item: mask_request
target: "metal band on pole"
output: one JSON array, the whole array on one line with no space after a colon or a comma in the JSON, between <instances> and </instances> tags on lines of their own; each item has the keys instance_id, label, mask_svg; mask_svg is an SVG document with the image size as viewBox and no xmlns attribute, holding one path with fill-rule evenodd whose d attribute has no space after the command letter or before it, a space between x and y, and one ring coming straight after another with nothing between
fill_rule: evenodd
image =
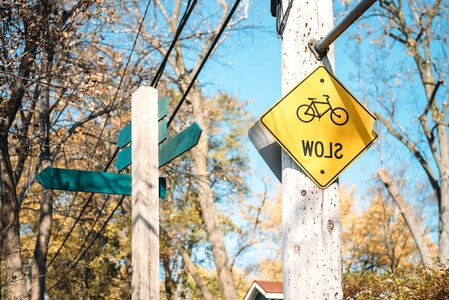
<instances>
[{"instance_id":1,"label":"metal band on pole","mask_svg":"<svg viewBox=\"0 0 449 300\"><path fill-rule=\"evenodd\" d=\"M321 60L326 54L330 45L350 26L368 9L378 0L362 0L325 36L318 41L312 40L309 44L309 46L319 61Z\"/></svg>"}]
</instances>

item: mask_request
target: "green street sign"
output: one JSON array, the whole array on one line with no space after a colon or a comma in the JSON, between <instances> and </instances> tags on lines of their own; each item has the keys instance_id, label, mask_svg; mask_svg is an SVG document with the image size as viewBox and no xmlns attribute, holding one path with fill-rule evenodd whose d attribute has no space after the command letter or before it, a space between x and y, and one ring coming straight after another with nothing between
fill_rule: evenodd
<instances>
[{"instance_id":1,"label":"green street sign","mask_svg":"<svg viewBox=\"0 0 449 300\"><path fill-rule=\"evenodd\" d=\"M169 139L164 143L159 145L159 167L163 166L184 153L197 145L202 132L202 130L198 123L194 123L186 129L174 136L173 138ZM131 163L131 146L128 146L118 153L117 159L115 164L118 171L120 171L132 164Z\"/></svg>"},{"instance_id":2,"label":"green street sign","mask_svg":"<svg viewBox=\"0 0 449 300\"><path fill-rule=\"evenodd\" d=\"M46 168L36 176L37 181L46 189L110 194L131 195L132 187L131 175L127 174L120 174L105 172L97 172L82 170L76 170L56 168ZM196 122L161 145L166 140L168 135L167 122L164 118L168 115L167 107L168 97L163 97L158 103L159 162L159 167L163 166L192 148L198 144L202 132L201 128ZM118 146L122 149L117 156L116 167L120 171L127 167L131 164L131 146L126 146L131 142L132 136L132 124L128 124L119 133L117 139ZM159 198L166 198L166 179L159 177Z\"/></svg>"},{"instance_id":3,"label":"green street sign","mask_svg":"<svg viewBox=\"0 0 449 300\"><path fill-rule=\"evenodd\" d=\"M119 132L117 139L117 143L119 147L119 148L123 148L131 142L131 135L132 125L131 123L127 125ZM159 144L163 142L167 139L168 135L167 121L168 120L164 119L158 122L158 142Z\"/></svg>"},{"instance_id":4,"label":"green street sign","mask_svg":"<svg viewBox=\"0 0 449 300\"><path fill-rule=\"evenodd\" d=\"M168 97L164 97L158 101L158 116L159 124L158 122L159 136L159 143L163 142L167 138L168 134L167 126L167 122L164 118L167 116L168 112L167 105ZM124 147L131 142L131 122L121 130L118 134L117 139L117 143L120 148Z\"/></svg>"},{"instance_id":5,"label":"green street sign","mask_svg":"<svg viewBox=\"0 0 449 300\"><path fill-rule=\"evenodd\" d=\"M168 112L168 96L164 96L166 97L162 97L158 102L158 120L160 120L167 116Z\"/></svg>"},{"instance_id":6,"label":"green street sign","mask_svg":"<svg viewBox=\"0 0 449 300\"><path fill-rule=\"evenodd\" d=\"M117 158L115 164L116 168L119 172L121 171L130 165L131 165L131 146L128 146L120 151L117 156Z\"/></svg>"},{"instance_id":7,"label":"green street sign","mask_svg":"<svg viewBox=\"0 0 449 300\"><path fill-rule=\"evenodd\" d=\"M47 167L40 173L36 177L37 181L46 189L85 192L124 195L131 195L132 190L131 186L132 184L131 175L127 174L120 174L104 172L98 172ZM159 198L166 198L166 179L159 176Z\"/></svg>"}]
</instances>

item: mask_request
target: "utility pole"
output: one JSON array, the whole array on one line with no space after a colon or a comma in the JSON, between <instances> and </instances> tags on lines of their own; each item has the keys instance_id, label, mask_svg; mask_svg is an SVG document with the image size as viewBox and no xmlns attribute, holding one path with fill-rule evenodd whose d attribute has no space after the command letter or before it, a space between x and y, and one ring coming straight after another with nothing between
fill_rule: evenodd
<instances>
[{"instance_id":1,"label":"utility pole","mask_svg":"<svg viewBox=\"0 0 449 300\"><path fill-rule=\"evenodd\" d=\"M158 95L157 90L151 87L142 86L132 94L132 193L132 300L159 300L159 295L159 189L158 166Z\"/></svg>"},{"instance_id":2,"label":"utility pole","mask_svg":"<svg viewBox=\"0 0 449 300\"><path fill-rule=\"evenodd\" d=\"M340 205L337 176L356 158L369 148L378 137L372 128L376 119L332 74L333 56L332 43L368 9L374 4L377 0L361 0L333 29L333 0L271 0L271 14L277 18L276 27L278 35L282 38L282 98L259 119L248 131L249 138L261 156L282 184L283 291L285 299L342 299L341 276L341 224L339 212ZM317 98L306 98L309 92L321 94L328 99L330 94L346 108L340 108L342 113L334 114L334 118L343 118L330 121L336 126L346 126L340 131L325 124L315 127L305 126L311 119L305 121L297 112L305 106L304 98L312 100ZM338 140L339 146L348 145L345 160L341 165L335 160L326 163L304 158L311 155L301 138L326 139L331 143ZM323 153L317 152L317 147L324 144L318 140L315 144L315 158L323 158ZM298 164L302 165L317 185L301 170ZM317 82L327 84L318 86L310 83L313 76ZM297 164L283 149L289 152L298 162ZM324 159L333 159L333 155L326 155ZM344 157L335 155L336 160ZM303 142L302 151L298 145ZM317 111L318 119L322 116ZM316 185L328 188L321 189Z\"/></svg>"},{"instance_id":3,"label":"utility pole","mask_svg":"<svg viewBox=\"0 0 449 300\"><path fill-rule=\"evenodd\" d=\"M341 276L341 246L340 237L341 223L339 214L340 204L338 192L338 182L333 183L326 189L320 189L306 176L286 152L282 149L282 200L283 206L282 219L283 227L282 231L283 243L283 281L284 299L342 299ZM326 57L319 61L309 48L309 42L313 39L318 39L330 31L333 25L333 0L282 0L283 13L280 17L285 23L282 38L282 95L285 95L310 73L320 65L324 64L328 70L332 71L333 59L333 50L329 51Z\"/></svg>"}]
</instances>

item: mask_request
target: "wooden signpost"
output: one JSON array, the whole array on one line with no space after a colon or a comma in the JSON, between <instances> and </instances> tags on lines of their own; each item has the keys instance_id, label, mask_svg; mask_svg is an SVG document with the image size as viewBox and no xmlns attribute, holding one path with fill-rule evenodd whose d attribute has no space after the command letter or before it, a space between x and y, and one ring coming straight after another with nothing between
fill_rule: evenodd
<instances>
[{"instance_id":1,"label":"wooden signpost","mask_svg":"<svg viewBox=\"0 0 449 300\"><path fill-rule=\"evenodd\" d=\"M133 167L132 168L132 274L131 287L132 299L159 299L159 201L156 190L158 174L158 134L155 129L158 128L157 101L158 97L157 90L151 87L141 87L132 94L132 141L131 146Z\"/></svg>"},{"instance_id":2,"label":"wooden signpost","mask_svg":"<svg viewBox=\"0 0 449 300\"><path fill-rule=\"evenodd\" d=\"M151 87L141 87L132 94L132 123L124 127L118 134L117 143L120 149L115 165L119 172L132 164L132 174L123 174L54 168L46 168L36 176L37 180L45 189L125 195L132 195L132 295L132 299L159 299L159 198L166 198L166 179L158 176L158 169L178 157L198 144L202 131L201 127L195 123L168 140L167 119L167 96L158 101L157 90Z\"/></svg>"}]
</instances>

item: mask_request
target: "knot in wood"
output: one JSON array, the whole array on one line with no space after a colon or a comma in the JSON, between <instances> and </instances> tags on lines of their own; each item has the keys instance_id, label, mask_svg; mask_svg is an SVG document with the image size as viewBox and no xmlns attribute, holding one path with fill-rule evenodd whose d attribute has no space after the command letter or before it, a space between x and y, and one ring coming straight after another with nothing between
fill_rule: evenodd
<instances>
[{"instance_id":1,"label":"knot in wood","mask_svg":"<svg viewBox=\"0 0 449 300\"><path fill-rule=\"evenodd\" d=\"M299 244L295 244L294 248L295 252L300 253L301 249L300 245Z\"/></svg>"},{"instance_id":2,"label":"knot in wood","mask_svg":"<svg viewBox=\"0 0 449 300\"><path fill-rule=\"evenodd\" d=\"M328 220L328 229L329 231L333 231L333 230L335 226L335 224L333 220Z\"/></svg>"}]
</instances>

